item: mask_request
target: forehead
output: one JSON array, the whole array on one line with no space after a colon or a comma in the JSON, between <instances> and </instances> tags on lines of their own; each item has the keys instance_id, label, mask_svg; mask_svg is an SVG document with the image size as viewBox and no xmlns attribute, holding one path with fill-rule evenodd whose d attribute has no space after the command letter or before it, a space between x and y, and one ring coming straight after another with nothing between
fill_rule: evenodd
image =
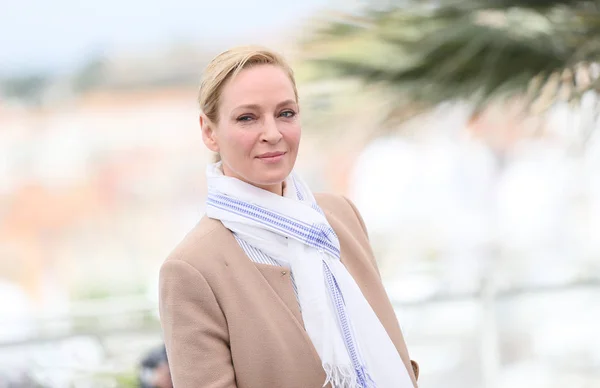
<instances>
[{"instance_id":1,"label":"forehead","mask_svg":"<svg viewBox=\"0 0 600 388\"><path fill-rule=\"evenodd\" d=\"M225 111L235 109L236 106L252 104L263 105L275 104L290 99L295 100L295 95L293 85L288 75L283 69L278 66L272 65L258 65L241 70L236 76L227 81L222 90L221 97L221 104Z\"/></svg>"}]
</instances>

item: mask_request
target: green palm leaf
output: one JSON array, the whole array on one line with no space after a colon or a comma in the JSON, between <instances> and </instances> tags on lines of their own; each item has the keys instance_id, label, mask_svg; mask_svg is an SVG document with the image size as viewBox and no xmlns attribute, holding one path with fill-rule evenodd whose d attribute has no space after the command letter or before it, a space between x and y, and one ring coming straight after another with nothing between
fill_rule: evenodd
<instances>
[{"instance_id":1,"label":"green palm leaf","mask_svg":"<svg viewBox=\"0 0 600 388\"><path fill-rule=\"evenodd\" d=\"M600 1L488 0L469 2L444 2L436 7L417 5L410 7L396 7L385 11L365 11L362 16L346 15L328 23L303 45L306 60L314 66L321 77L348 77L383 86L395 96L398 105L409 102L422 107L433 106L448 100L469 100L479 107L491 101L514 95L527 95L531 103L537 101L540 106L548 106L558 99L577 100L586 90L599 88L590 65L600 59Z\"/></svg>"}]
</instances>

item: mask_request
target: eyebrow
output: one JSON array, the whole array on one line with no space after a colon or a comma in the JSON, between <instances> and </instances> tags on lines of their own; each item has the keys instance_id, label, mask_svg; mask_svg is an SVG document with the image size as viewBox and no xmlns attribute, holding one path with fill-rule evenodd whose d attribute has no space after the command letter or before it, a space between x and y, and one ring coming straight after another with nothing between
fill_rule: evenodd
<instances>
[{"instance_id":1,"label":"eyebrow","mask_svg":"<svg viewBox=\"0 0 600 388\"><path fill-rule=\"evenodd\" d=\"M256 104L245 104L243 105L238 106L233 110L242 109L240 108L249 109L260 109L260 106ZM276 108L279 108L286 105L292 104L296 104L296 101L292 99L288 99L277 104Z\"/></svg>"}]
</instances>

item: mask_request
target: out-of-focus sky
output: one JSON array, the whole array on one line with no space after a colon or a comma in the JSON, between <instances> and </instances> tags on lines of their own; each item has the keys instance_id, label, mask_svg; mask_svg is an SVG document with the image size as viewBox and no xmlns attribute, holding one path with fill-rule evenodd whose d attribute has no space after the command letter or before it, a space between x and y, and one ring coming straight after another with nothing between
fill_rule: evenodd
<instances>
[{"instance_id":1,"label":"out-of-focus sky","mask_svg":"<svg viewBox=\"0 0 600 388\"><path fill-rule=\"evenodd\" d=\"M304 0L300 1L262 0L106 0L99 1L78 0L0 0L0 75L15 75L37 71L65 72L79 65L88 57L104 53L123 53L150 50L171 44L185 43L200 44L206 47L216 47L244 40L260 39L300 22L318 9L332 5L333 0Z\"/></svg>"}]
</instances>

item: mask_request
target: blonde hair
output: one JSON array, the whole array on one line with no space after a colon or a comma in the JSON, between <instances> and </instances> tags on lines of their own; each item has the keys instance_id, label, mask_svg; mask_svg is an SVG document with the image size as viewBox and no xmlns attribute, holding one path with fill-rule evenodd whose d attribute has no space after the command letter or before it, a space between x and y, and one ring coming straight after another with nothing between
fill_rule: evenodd
<instances>
[{"instance_id":1,"label":"blonde hair","mask_svg":"<svg viewBox=\"0 0 600 388\"><path fill-rule=\"evenodd\" d=\"M293 71L285 59L279 54L264 47L258 46L239 46L230 49L216 56L207 66L202 74L198 99L200 109L207 118L214 123L218 122L219 107L220 99L223 87L228 80L236 76L241 70L260 65L274 65L279 67L284 70L292 83L296 101L298 101L298 96L296 84Z\"/></svg>"}]
</instances>

